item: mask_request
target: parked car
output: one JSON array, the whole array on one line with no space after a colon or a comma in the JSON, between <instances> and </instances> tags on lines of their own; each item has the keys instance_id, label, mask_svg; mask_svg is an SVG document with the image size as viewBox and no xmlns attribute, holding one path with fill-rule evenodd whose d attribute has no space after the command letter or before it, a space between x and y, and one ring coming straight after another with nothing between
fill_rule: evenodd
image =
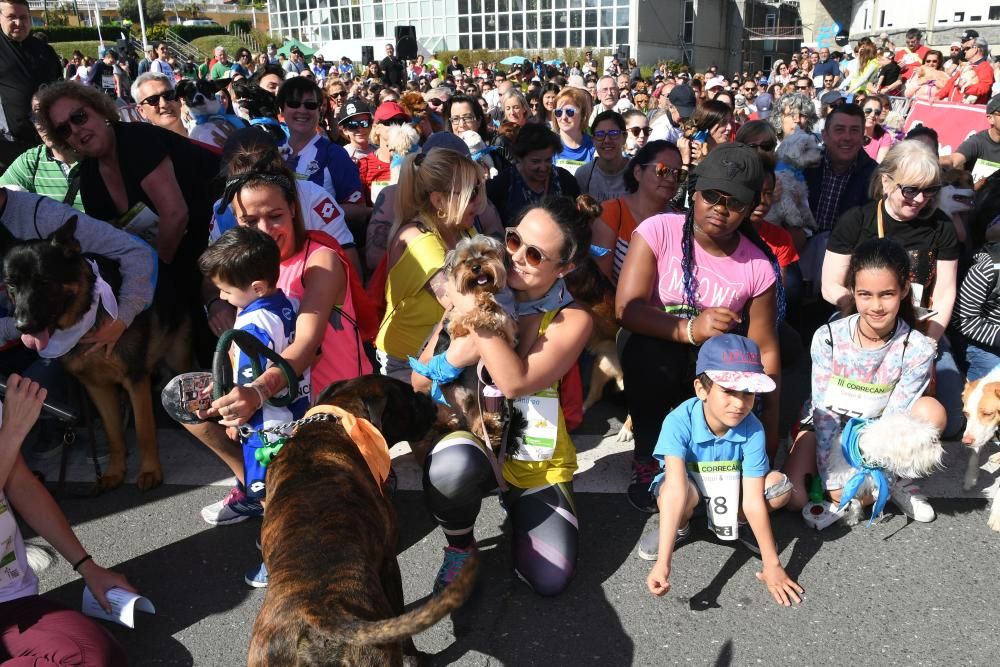
<instances>
[{"instance_id":1,"label":"parked car","mask_svg":"<svg viewBox=\"0 0 1000 667\"><path fill-rule=\"evenodd\" d=\"M216 21L209 19L190 19L182 21L182 26L210 26L212 27L220 25Z\"/></svg>"}]
</instances>

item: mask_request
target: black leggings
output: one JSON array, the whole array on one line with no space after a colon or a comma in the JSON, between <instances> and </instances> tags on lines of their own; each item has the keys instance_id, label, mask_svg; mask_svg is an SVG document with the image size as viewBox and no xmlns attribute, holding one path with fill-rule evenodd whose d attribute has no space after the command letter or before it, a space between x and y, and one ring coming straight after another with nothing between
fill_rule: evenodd
<instances>
[{"instance_id":1,"label":"black leggings","mask_svg":"<svg viewBox=\"0 0 1000 667\"><path fill-rule=\"evenodd\" d=\"M557 596L567 587L575 571L578 548L579 531L571 482L523 489L512 487L503 496L513 531L513 560L516 573L542 596ZM473 529L481 507L483 497L496 491L498 485L493 469L479 441L469 433L457 433L445 437L435 445L425 461L423 481L426 502L436 521L441 525L450 547L465 548L474 543Z\"/></svg>"}]
</instances>

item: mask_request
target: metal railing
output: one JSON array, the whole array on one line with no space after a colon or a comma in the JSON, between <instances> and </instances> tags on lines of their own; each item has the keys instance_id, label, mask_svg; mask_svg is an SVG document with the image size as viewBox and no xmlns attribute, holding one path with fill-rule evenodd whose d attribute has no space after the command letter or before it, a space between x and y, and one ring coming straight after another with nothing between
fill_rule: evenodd
<instances>
[{"instance_id":1,"label":"metal railing","mask_svg":"<svg viewBox=\"0 0 1000 667\"><path fill-rule=\"evenodd\" d=\"M241 40L245 44L249 46L255 54L264 52L264 49L258 41L249 33L238 26L231 23L228 27L229 33Z\"/></svg>"},{"instance_id":2,"label":"metal railing","mask_svg":"<svg viewBox=\"0 0 1000 667\"><path fill-rule=\"evenodd\" d=\"M247 13L251 11L251 7L244 7L236 3L225 3L220 0L195 0L201 13ZM75 0L72 9L82 11L91 11L96 7L100 11L110 11L119 9L119 0ZM59 0L28 0L29 10L42 11L46 9L54 9L64 3ZM163 0L163 6L165 11L176 13L186 10L193 3L180 0ZM266 5L257 7L257 11L266 12Z\"/></svg>"},{"instance_id":3,"label":"metal railing","mask_svg":"<svg viewBox=\"0 0 1000 667\"><path fill-rule=\"evenodd\" d=\"M178 57L185 61L190 62L198 63L202 62L205 57L202 51L186 40L177 35L178 34L168 28L165 32L166 40L170 48L175 51Z\"/></svg>"}]
</instances>

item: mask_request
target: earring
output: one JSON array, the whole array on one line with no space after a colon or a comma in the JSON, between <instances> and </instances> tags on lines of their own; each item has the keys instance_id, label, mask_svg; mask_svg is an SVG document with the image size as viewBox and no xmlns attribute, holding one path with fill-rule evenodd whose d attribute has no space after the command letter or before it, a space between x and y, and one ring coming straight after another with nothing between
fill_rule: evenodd
<instances>
[{"instance_id":1,"label":"earring","mask_svg":"<svg viewBox=\"0 0 1000 667\"><path fill-rule=\"evenodd\" d=\"M564 274L563 273L559 273L558 276L558 278L562 279L564 276Z\"/></svg>"},{"instance_id":2,"label":"earring","mask_svg":"<svg viewBox=\"0 0 1000 667\"><path fill-rule=\"evenodd\" d=\"M447 216L446 212L444 210L438 209L436 212L437 217L442 220L446 218Z\"/></svg>"}]
</instances>

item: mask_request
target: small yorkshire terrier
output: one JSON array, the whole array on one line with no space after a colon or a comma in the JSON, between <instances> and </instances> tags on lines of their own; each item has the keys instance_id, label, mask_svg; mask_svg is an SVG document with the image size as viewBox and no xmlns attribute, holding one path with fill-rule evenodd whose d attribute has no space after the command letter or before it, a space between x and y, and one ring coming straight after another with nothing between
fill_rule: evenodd
<instances>
[{"instance_id":1,"label":"small yorkshire terrier","mask_svg":"<svg viewBox=\"0 0 1000 667\"><path fill-rule=\"evenodd\" d=\"M475 295L477 308L450 320L438 340L437 353L445 351L451 339L466 336L479 327L497 333L512 347L516 344L516 323L513 314L514 298L507 285L506 253L500 242L486 235L480 235L463 240L447 256L444 269L457 293ZM495 450L499 448L504 435L506 403L495 389L485 369L469 369L455 382L442 387L448 402L458 410L450 427L468 429L488 443Z\"/></svg>"}]
</instances>

